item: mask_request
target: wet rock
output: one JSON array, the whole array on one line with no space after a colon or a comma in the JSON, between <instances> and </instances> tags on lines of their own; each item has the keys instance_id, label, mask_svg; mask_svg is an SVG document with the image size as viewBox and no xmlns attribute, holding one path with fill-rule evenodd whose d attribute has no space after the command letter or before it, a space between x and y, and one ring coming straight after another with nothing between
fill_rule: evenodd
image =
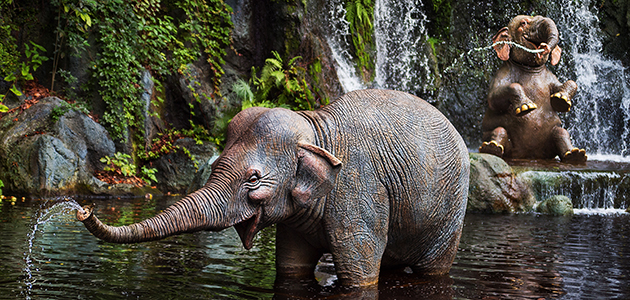
<instances>
[{"instance_id":1,"label":"wet rock","mask_svg":"<svg viewBox=\"0 0 630 300\"><path fill-rule=\"evenodd\" d=\"M158 181L157 186L160 190L165 192L182 193L186 192L198 172L198 168L200 164L205 164L209 158L219 152L214 145L209 142L205 142L202 144L197 144L194 139L188 138L183 138L176 141L173 145L179 149L163 156L151 163L151 167L155 167L158 171L156 175ZM193 161L186 152L187 152L195 159Z\"/></svg>"},{"instance_id":2,"label":"wet rock","mask_svg":"<svg viewBox=\"0 0 630 300\"><path fill-rule=\"evenodd\" d=\"M195 175L191 183L186 192L188 194L189 194L199 189L205 185L209 178L212 171L211 164L220 156L217 154L215 154L201 165Z\"/></svg>"},{"instance_id":3,"label":"wet rock","mask_svg":"<svg viewBox=\"0 0 630 300\"><path fill-rule=\"evenodd\" d=\"M104 128L84 114L71 108L65 101L55 97L49 97L41 100L30 108L22 112L18 110L0 119L0 178L4 183L7 190L15 193L36 195L55 194L75 190L89 190L89 186L96 180L92 175L94 170L103 167L99 160L102 156L112 156L115 151L114 144Z\"/></svg>"},{"instance_id":4,"label":"wet rock","mask_svg":"<svg viewBox=\"0 0 630 300\"><path fill-rule=\"evenodd\" d=\"M540 213L555 216L566 216L573 215L573 207L571 199L566 196L562 195L555 195L543 201L536 206L536 211Z\"/></svg>"},{"instance_id":5,"label":"wet rock","mask_svg":"<svg viewBox=\"0 0 630 300\"><path fill-rule=\"evenodd\" d=\"M467 211L472 212L495 213L509 213L531 211L534 205L535 200L528 186L516 175L511 167L502 159L494 155L477 153L471 153L470 156L471 167L470 172L470 181Z\"/></svg>"}]
</instances>

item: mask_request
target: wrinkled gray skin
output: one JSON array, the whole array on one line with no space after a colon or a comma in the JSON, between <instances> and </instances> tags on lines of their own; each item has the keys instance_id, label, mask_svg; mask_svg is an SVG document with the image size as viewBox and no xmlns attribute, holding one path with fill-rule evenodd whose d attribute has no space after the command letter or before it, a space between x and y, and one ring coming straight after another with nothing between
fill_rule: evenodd
<instances>
[{"instance_id":1,"label":"wrinkled gray skin","mask_svg":"<svg viewBox=\"0 0 630 300\"><path fill-rule=\"evenodd\" d=\"M284 109L250 108L238 114L229 125L226 149L213 165L211 177L205 186L174 204L159 215L130 226L113 227L102 224L88 207L76 215L94 235L109 242L128 243L161 239L171 235L204 230L218 231L234 225L246 249L251 249L254 235L264 227L277 223L276 262L278 276L293 278L313 278L314 269L323 252L332 254L340 283L345 286L367 286L377 283L380 268L410 267L425 274L444 274L449 271L458 246L466 206L469 176L469 160L466 146L460 136L446 118L428 103L414 96L400 92L381 90L364 90L349 93L320 110L295 112Z\"/></svg>"},{"instance_id":2,"label":"wrinkled gray skin","mask_svg":"<svg viewBox=\"0 0 630 300\"><path fill-rule=\"evenodd\" d=\"M480 148L480 152L493 154L504 158L539 159L552 159L558 156L563 162L582 163L586 161L585 151L572 146L568 132L561 127L561 121L557 112L567 112L572 104L571 100L577 91L577 84L571 80L561 83L554 74L547 69L545 64L550 58L553 65L557 64L561 55L561 49L557 45L559 41L559 34L555 24L551 19L540 16L533 17L520 15L516 17L495 35L492 42L503 41L513 42L532 50L543 50L543 53L531 53L514 46L502 44L494 46L499 58L505 61L504 65L498 70L491 84L488 96L488 108L482 122L483 136L484 142Z\"/></svg>"}]
</instances>

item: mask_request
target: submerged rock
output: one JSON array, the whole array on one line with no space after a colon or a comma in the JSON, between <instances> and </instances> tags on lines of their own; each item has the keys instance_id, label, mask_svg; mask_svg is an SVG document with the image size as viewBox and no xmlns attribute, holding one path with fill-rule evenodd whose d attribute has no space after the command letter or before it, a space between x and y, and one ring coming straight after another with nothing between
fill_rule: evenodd
<instances>
[{"instance_id":1,"label":"submerged rock","mask_svg":"<svg viewBox=\"0 0 630 300\"><path fill-rule=\"evenodd\" d=\"M502 159L494 155L478 153L471 153L470 156L471 167L470 172L470 181L467 211L470 212L493 213L510 213L531 211L535 203L535 199L532 194L528 186L521 181L516 175L511 167Z\"/></svg>"},{"instance_id":2,"label":"submerged rock","mask_svg":"<svg viewBox=\"0 0 630 300\"><path fill-rule=\"evenodd\" d=\"M555 195L543 201L537 205L536 210L538 212L544 214L556 216L566 216L573 215L573 207L571 199L566 196L562 195Z\"/></svg>"}]
</instances>

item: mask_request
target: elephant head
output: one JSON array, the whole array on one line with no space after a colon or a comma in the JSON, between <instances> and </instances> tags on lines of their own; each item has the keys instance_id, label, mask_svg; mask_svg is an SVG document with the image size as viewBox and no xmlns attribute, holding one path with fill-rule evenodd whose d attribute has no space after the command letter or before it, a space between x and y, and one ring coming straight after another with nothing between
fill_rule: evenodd
<instances>
[{"instance_id":1,"label":"elephant head","mask_svg":"<svg viewBox=\"0 0 630 300\"><path fill-rule=\"evenodd\" d=\"M311 125L297 113L284 109L270 109L254 107L246 110L235 116L229 126L226 147L222 154L212 165L212 173L207 183L199 190L183 198L152 218L128 226L114 227L103 224L93 213L91 207L85 207L83 212L77 211L77 217L92 234L108 242L131 243L161 239L173 235L204 230L219 231L232 226L236 228L245 248L250 250L255 234L265 227L302 214L310 214L309 209L325 195L331 191L342 162L326 150L315 145Z\"/></svg>"},{"instance_id":2,"label":"elephant head","mask_svg":"<svg viewBox=\"0 0 630 300\"><path fill-rule=\"evenodd\" d=\"M508 26L501 29L493 38L493 44L500 41L513 42L531 50L543 50L543 52L536 53L532 53L518 47L514 47L508 44L500 44L493 46L499 58L504 61L509 59L517 63L531 67L536 67L544 65L551 55L551 61L552 65L556 65L559 61L561 54L561 49L558 45L559 39L559 32L554 22L549 18L538 16L533 17L529 16L519 15L512 19Z\"/></svg>"}]
</instances>

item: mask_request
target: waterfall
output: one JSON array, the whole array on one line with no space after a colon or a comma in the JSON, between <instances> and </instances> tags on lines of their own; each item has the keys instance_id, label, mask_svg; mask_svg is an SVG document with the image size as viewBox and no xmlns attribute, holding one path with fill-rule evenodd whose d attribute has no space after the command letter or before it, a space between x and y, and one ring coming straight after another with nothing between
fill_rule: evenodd
<instances>
[{"instance_id":1,"label":"waterfall","mask_svg":"<svg viewBox=\"0 0 630 300\"><path fill-rule=\"evenodd\" d=\"M345 93L355 90L366 88L357 74L350 50L351 37L350 32L349 23L346 19L346 11L344 5L345 1L341 0L330 0L327 4L328 15L326 20L328 25L326 36L327 42L330 47L331 52L334 59L337 64L336 69L338 78Z\"/></svg>"},{"instance_id":2,"label":"waterfall","mask_svg":"<svg viewBox=\"0 0 630 300\"><path fill-rule=\"evenodd\" d=\"M564 126L570 133L576 147L585 148L591 160L630 161L630 74L619 60L606 57L603 53L603 35L593 0L576 1L570 0L546 3L548 16L555 21L561 34L561 46L564 52L560 65L549 67L561 81L575 80L579 87L570 112L561 114ZM352 58L349 25L345 18L344 0L328 0L328 30L327 39L337 65L337 74L345 92L370 86L405 91L429 99L436 94L428 95L438 89L439 94L449 87L440 86L440 74L432 69L435 64L427 38L427 8L418 0L405 1L399 0L375 0L374 18L375 62L375 82L362 82ZM481 122L480 115L462 116L463 112L454 111L456 127L467 127ZM486 91L462 89L473 94L460 96L463 104L480 98ZM473 143L478 139L465 129L463 134ZM484 73L493 74L497 71L488 64ZM488 28L469 28L485 34ZM525 11L505 11L512 16ZM461 84L454 80L446 84ZM453 90L462 91L459 87L452 87ZM482 22L476 26L486 26ZM480 14L472 10L471 14ZM476 47L488 46L483 44Z\"/></svg>"},{"instance_id":3,"label":"waterfall","mask_svg":"<svg viewBox=\"0 0 630 300\"><path fill-rule=\"evenodd\" d=\"M565 50L563 67L558 70L557 74L560 80L574 79L579 87L578 92L573 102L574 106L571 111L564 116L565 126L570 133L576 146L586 149L591 159L606 160L623 160L627 161L626 156L630 155L630 100L629 75L620 61L605 57L602 51L602 34L596 12L588 8L592 6L590 0L580 1L564 0L555 4L559 7L548 10L559 15L549 15L556 23L561 35L563 51Z\"/></svg>"},{"instance_id":4,"label":"waterfall","mask_svg":"<svg viewBox=\"0 0 630 300\"><path fill-rule=\"evenodd\" d=\"M351 53L351 39L349 25L346 19L345 1L337 0L329 0L328 5L328 16L327 41L337 65L337 72L338 78L345 92L372 86L379 88L394 89L418 94L434 89L434 75L430 68L429 57L425 54L427 37L425 25L428 21L423 9L422 1L376 0L374 7L374 38L376 46L375 73L374 82L363 83L358 74Z\"/></svg>"},{"instance_id":5,"label":"waterfall","mask_svg":"<svg viewBox=\"0 0 630 300\"><path fill-rule=\"evenodd\" d=\"M374 12L374 34L377 52L376 57L375 82L378 87L420 93L424 93L435 84L430 68L429 59L423 50L427 38L426 25L428 21L421 1L376 0Z\"/></svg>"},{"instance_id":6,"label":"waterfall","mask_svg":"<svg viewBox=\"0 0 630 300\"><path fill-rule=\"evenodd\" d=\"M626 173L608 172L596 172L566 171L560 172L538 171L528 171L518 175L522 178L530 182L534 193L538 201L542 201L554 195L564 195L572 199L574 208L583 209L605 209L620 208L624 209L628 207L628 196L626 192L627 188L630 183L630 174Z\"/></svg>"}]
</instances>

